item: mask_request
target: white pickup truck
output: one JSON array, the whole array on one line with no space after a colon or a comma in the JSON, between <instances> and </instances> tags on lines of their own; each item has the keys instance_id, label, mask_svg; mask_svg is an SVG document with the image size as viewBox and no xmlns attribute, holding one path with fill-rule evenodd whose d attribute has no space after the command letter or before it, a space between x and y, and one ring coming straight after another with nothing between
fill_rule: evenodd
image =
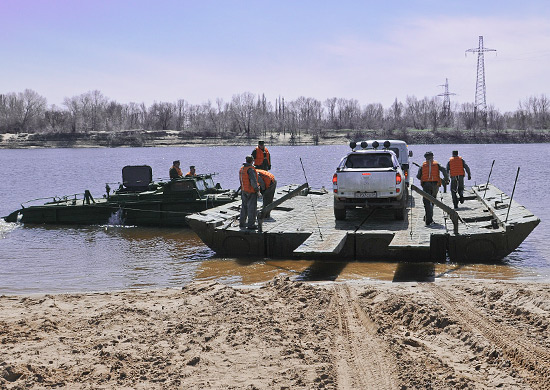
<instances>
[{"instance_id":1,"label":"white pickup truck","mask_svg":"<svg viewBox=\"0 0 550 390\"><path fill-rule=\"evenodd\" d=\"M408 195L408 178L409 159L412 155L405 142L395 140L381 141L375 140L360 142L361 150L357 150L356 142L349 143L352 150L342 159L333 176L334 208L334 213L336 220L344 220L346 216L346 210L358 207L370 208L375 207L391 208L395 210L394 217L399 220L404 219Z\"/></svg>"}]
</instances>

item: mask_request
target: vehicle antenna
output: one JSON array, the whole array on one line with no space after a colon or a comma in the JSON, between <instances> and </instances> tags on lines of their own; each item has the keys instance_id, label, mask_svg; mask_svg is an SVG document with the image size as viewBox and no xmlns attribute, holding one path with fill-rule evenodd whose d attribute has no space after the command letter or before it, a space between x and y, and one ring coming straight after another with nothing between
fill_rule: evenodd
<instances>
[{"instance_id":1,"label":"vehicle antenna","mask_svg":"<svg viewBox=\"0 0 550 390\"><path fill-rule=\"evenodd\" d=\"M494 167L495 160L493 160L490 171L487 181L485 188L484 195L483 194L483 198L484 200L485 196L487 189L490 177L492 173L493 165Z\"/></svg>"},{"instance_id":2,"label":"vehicle antenna","mask_svg":"<svg viewBox=\"0 0 550 390\"><path fill-rule=\"evenodd\" d=\"M506 218L505 223L507 222L510 209L516 186L520 170L520 167L518 167L516 177L514 184L513 190L510 199L507 214Z\"/></svg>"},{"instance_id":3,"label":"vehicle antenna","mask_svg":"<svg viewBox=\"0 0 550 390\"><path fill-rule=\"evenodd\" d=\"M312 207L319 232L321 240L323 240L323 238L319 224L313 201L311 197L309 197L311 202ZM307 185L308 183L308 187L309 189L309 185L307 177L303 164L301 157L299 158L304 175L306 182Z\"/></svg>"}]
</instances>

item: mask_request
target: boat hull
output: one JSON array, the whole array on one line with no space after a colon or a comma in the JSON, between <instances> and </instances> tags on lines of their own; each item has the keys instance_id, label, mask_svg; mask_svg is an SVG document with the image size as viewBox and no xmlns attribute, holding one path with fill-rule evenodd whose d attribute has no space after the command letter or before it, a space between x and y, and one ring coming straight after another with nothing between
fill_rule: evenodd
<instances>
[{"instance_id":1,"label":"boat hull","mask_svg":"<svg viewBox=\"0 0 550 390\"><path fill-rule=\"evenodd\" d=\"M16 211L4 218L7 222L19 222L27 224L45 224L90 225L115 224L134 226L188 227L185 217L193 213L198 212L227 203L230 199L220 200L210 200L207 204L206 200L176 201L169 202L160 200L156 201L112 202L101 200L88 204L74 204L70 202L52 205L31 206Z\"/></svg>"},{"instance_id":2,"label":"boat hull","mask_svg":"<svg viewBox=\"0 0 550 390\"><path fill-rule=\"evenodd\" d=\"M319 192L286 200L272 211L270 219L260 220L261 230L249 230L238 228L240 201L188 216L188 223L206 245L222 256L240 257L324 259L335 261L378 260L453 262L499 262L518 247L538 224L540 220L493 185L489 185L487 191L480 187L471 188L467 191L464 204L457 211L462 221L455 227L447 215L438 208L434 214L435 224L426 227L423 218L424 213L422 197L411 193L407 216L403 221L394 221L392 209L355 209L347 211L348 218L344 221L335 220L332 211L332 194ZM440 194L440 202L452 205L451 194ZM287 186L278 191L275 199L282 197L291 190L292 186Z\"/></svg>"}]
</instances>

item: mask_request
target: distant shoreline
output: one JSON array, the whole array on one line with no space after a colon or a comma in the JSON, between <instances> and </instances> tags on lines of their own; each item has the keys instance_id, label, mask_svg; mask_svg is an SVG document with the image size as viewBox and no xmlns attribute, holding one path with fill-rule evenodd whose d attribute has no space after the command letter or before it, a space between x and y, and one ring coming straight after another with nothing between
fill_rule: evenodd
<instances>
[{"instance_id":1,"label":"distant shoreline","mask_svg":"<svg viewBox=\"0 0 550 390\"><path fill-rule=\"evenodd\" d=\"M550 143L550 130L525 130L482 131L446 129L437 131L419 130L401 130L390 132L386 132L370 130L339 130L325 131L314 134L293 134L270 133L248 137L244 136L224 137L192 135L172 130L155 131L133 130L114 132L60 133L34 133L0 134L0 149L61 148L102 148L125 147L183 147L206 146L246 146L255 145L259 139L265 140L268 145L286 146L327 145L345 145L351 140L384 139L398 139L403 140L410 144L499 144L522 143Z\"/></svg>"}]
</instances>

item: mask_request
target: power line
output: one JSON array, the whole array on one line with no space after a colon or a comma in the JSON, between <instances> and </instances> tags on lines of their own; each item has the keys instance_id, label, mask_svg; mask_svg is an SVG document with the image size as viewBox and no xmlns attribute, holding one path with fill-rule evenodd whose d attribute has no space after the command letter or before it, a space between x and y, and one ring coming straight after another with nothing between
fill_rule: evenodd
<instances>
[{"instance_id":1,"label":"power line","mask_svg":"<svg viewBox=\"0 0 550 390\"><path fill-rule=\"evenodd\" d=\"M446 77L446 81L444 85L438 85L444 87L444 92L440 94L436 95L438 96L442 96L443 98L443 114L445 118L449 118L450 116L451 111L450 106L450 96L453 95L457 95L454 93L449 92L448 80Z\"/></svg>"},{"instance_id":2,"label":"power line","mask_svg":"<svg viewBox=\"0 0 550 390\"><path fill-rule=\"evenodd\" d=\"M474 109L474 117L481 116L484 122L486 128L486 116L487 112L486 97L485 70L484 69L484 52L495 51L496 53L496 49L485 48L483 42L483 36L479 36L479 42L478 47L466 50L465 55L469 52L476 53L478 54L477 65L477 70L476 89Z\"/></svg>"}]
</instances>

